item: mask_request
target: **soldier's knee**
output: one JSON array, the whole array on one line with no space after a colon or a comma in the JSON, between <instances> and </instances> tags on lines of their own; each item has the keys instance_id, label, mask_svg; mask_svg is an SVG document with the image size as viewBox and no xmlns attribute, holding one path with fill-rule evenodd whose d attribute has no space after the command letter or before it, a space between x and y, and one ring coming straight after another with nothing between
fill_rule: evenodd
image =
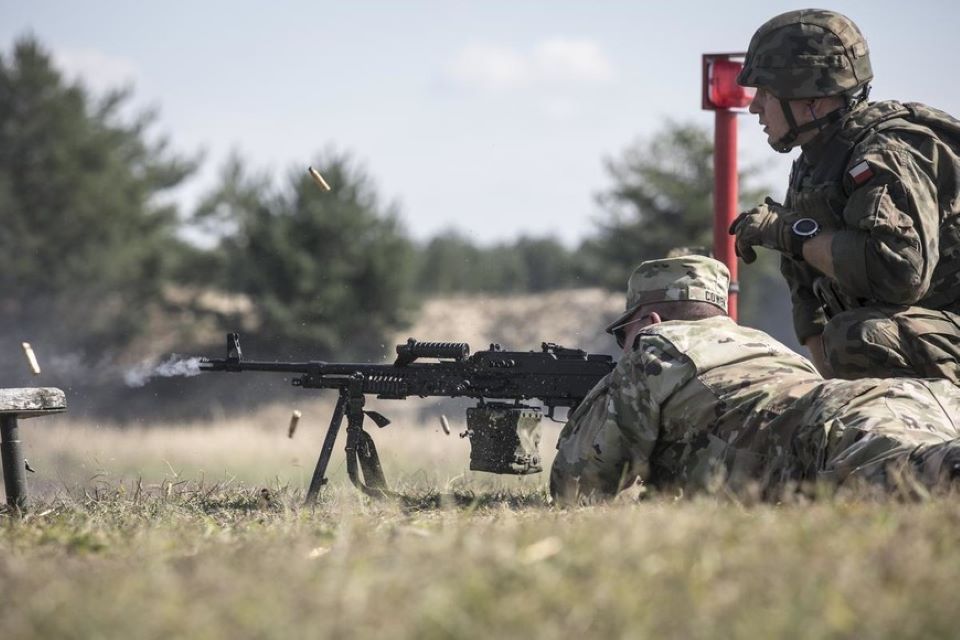
<instances>
[{"instance_id":1,"label":"soldier's knee","mask_svg":"<svg viewBox=\"0 0 960 640\"><path fill-rule=\"evenodd\" d=\"M833 377L851 379L867 377L888 377L896 375L910 375L910 367L904 354L903 338L898 324L888 313L872 308L860 308L842 312L833 317L825 327L823 335L824 351Z\"/></svg>"}]
</instances>

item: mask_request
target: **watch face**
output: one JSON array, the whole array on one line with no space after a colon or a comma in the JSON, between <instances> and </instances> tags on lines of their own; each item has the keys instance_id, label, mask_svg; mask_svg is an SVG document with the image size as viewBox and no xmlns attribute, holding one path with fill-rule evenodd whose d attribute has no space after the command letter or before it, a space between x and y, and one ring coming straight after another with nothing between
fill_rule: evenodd
<instances>
[{"instance_id":1,"label":"watch face","mask_svg":"<svg viewBox=\"0 0 960 640\"><path fill-rule=\"evenodd\" d=\"M793 223L793 232L800 237L811 237L817 234L820 228L818 223L814 220L810 218L802 218Z\"/></svg>"}]
</instances>

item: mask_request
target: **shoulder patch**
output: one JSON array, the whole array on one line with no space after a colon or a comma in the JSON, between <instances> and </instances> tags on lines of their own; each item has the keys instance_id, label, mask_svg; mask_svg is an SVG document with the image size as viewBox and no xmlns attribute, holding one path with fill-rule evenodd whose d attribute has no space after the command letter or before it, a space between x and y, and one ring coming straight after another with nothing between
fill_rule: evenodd
<instances>
[{"instance_id":1,"label":"shoulder patch","mask_svg":"<svg viewBox=\"0 0 960 640\"><path fill-rule=\"evenodd\" d=\"M848 172L848 174L853 181L855 185L859 186L871 179L874 175L874 172L868 162L864 160L853 167Z\"/></svg>"}]
</instances>

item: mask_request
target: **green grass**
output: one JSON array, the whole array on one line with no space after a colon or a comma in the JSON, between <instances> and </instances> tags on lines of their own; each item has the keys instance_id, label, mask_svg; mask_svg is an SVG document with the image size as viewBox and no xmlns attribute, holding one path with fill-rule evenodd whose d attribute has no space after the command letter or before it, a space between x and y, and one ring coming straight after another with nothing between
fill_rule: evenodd
<instances>
[{"instance_id":1,"label":"green grass","mask_svg":"<svg viewBox=\"0 0 960 640\"><path fill-rule=\"evenodd\" d=\"M342 466L317 508L302 508L302 484L283 480L240 481L235 474L215 482L168 469L160 481L118 469L101 469L99 477L38 491L26 516L0 515L0 637L247 638L340 637L459 638L532 637L561 638L949 638L958 635L957 588L960 582L960 504L954 495L915 502L850 497L775 505L743 503L731 498L620 500L606 506L562 510L548 504L542 476L505 480L467 473L443 450L418 458L409 452L397 451L386 470L404 497L394 501L372 501L344 485ZM124 438L140 439L136 432L106 431L130 466L150 462L148 447L133 457ZM186 455L205 432L192 430L176 436L167 457ZM34 457L54 461L63 451L34 437ZM220 442L225 461L231 448Z\"/></svg>"}]
</instances>

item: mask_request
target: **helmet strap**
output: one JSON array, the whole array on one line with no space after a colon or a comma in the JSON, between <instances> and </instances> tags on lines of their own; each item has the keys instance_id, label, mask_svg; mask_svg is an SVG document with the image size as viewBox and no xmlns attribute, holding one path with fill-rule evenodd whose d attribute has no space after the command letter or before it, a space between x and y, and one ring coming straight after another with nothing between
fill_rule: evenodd
<instances>
[{"instance_id":1,"label":"helmet strap","mask_svg":"<svg viewBox=\"0 0 960 640\"><path fill-rule=\"evenodd\" d=\"M802 125L798 125L792 111L789 100L780 97L779 101L785 118L789 127L788 132L777 141L771 142L771 146L780 153L787 153L795 146L795 142L801 134L814 129L822 131L824 127L836 121L847 112L848 108L839 108L819 118L814 117L811 121ZM810 109L811 116L816 116L811 104Z\"/></svg>"},{"instance_id":2,"label":"helmet strap","mask_svg":"<svg viewBox=\"0 0 960 640\"><path fill-rule=\"evenodd\" d=\"M812 101L808 105L808 111L811 117L811 122L817 122L818 132L822 132L824 126L822 122L817 118L816 113L814 109Z\"/></svg>"},{"instance_id":3,"label":"helmet strap","mask_svg":"<svg viewBox=\"0 0 960 640\"><path fill-rule=\"evenodd\" d=\"M800 133L798 126L792 112L790 101L780 98L779 101L781 109L789 127L788 131L778 140L771 142L771 146L778 152L783 153L787 153L794 147L794 143Z\"/></svg>"}]
</instances>

